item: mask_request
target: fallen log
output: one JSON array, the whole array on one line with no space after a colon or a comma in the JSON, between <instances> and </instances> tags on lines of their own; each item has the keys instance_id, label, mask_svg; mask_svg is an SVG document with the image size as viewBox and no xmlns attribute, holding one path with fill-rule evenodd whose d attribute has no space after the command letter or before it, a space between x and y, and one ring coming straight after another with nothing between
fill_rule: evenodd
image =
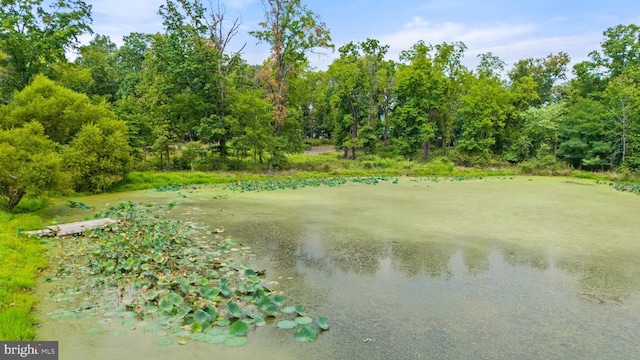
<instances>
[{"instance_id":1,"label":"fallen log","mask_svg":"<svg viewBox=\"0 0 640 360\"><path fill-rule=\"evenodd\" d=\"M47 236L52 236L59 237L63 236L83 233L84 231L107 227L108 226L117 223L117 220L105 218L76 222L64 224L53 225L41 230L29 231L23 232L28 235Z\"/></svg>"}]
</instances>

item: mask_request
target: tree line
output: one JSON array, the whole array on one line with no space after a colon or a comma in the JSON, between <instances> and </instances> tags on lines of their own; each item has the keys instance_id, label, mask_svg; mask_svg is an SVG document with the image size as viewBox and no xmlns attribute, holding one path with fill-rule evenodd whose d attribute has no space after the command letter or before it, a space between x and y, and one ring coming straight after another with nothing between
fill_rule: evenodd
<instances>
[{"instance_id":1,"label":"tree line","mask_svg":"<svg viewBox=\"0 0 640 360\"><path fill-rule=\"evenodd\" d=\"M480 54L478 67L469 70L462 62L467 46L462 42L431 44L419 41L393 61L387 58L389 46L374 39L348 43L335 49L327 25L299 0L263 0L264 20L251 35L270 46L270 56L260 65L249 65L242 57L243 46L232 48L233 39L240 29L240 20L227 18L222 4L206 6L199 0L167 0L159 9L164 29L156 34L132 33L124 37L122 46L116 46L107 36L96 34L88 45L78 44L78 35L91 33L91 6L80 0L60 0L47 7L42 0L2 0L0 11L0 168L0 195L9 209L25 194L51 189L101 192L122 180L132 166L149 166L145 159L153 158L152 166L158 169L238 170L253 166L277 168L286 165L286 153L300 152L306 139L322 139L344 152L344 157L354 159L361 153L412 160L444 156L461 165L502 165L532 162L550 165L564 163L585 170L640 169L640 100L638 93L640 50L640 28L634 24L617 26L604 31L601 48L589 53L589 59L568 68L571 58L564 52L507 64L491 53ZM325 71L310 68L306 55L323 48L337 50L338 56ZM79 57L70 62L66 55L76 48Z\"/></svg>"}]
</instances>

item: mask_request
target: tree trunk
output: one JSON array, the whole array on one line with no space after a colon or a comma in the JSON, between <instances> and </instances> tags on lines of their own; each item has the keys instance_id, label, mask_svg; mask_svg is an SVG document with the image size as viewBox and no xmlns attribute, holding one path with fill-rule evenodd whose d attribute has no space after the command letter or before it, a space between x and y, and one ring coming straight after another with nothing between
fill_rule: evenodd
<instances>
[{"instance_id":1,"label":"tree trunk","mask_svg":"<svg viewBox=\"0 0 640 360\"><path fill-rule=\"evenodd\" d=\"M425 141L422 145L422 157L425 158L429 155L430 147L430 142Z\"/></svg>"},{"instance_id":2,"label":"tree trunk","mask_svg":"<svg viewBox=\"0 0 640 360\"><path fill-rule=\"evenodd\" d=\"M25 189L23 188L10 188L9 191L9 200L5 208L8 211L12 210L14 207L18 205L25 193Z\"/></svg>"},{"instance_id":3,"label":"tree trunk","mask_svg":"<svg viewBox=\"0 0 640 360\"><path fill-rule=\"evenodd\" d=\"M388 143L388 136L389 124L388 111L388 107L385 107L384 114L384 122L385 122L383 135L384 143L384 147L387 147Z\"/></svg>"},{"instance_id":4,"label":"tree trunk","mask_svg":"<svg viewBox=\"0 0 640 360\"><path fill-rule=\"evenodd\" d=\"M167 162L167 169L169 170L171 169L170 158L170 154L169 145L166 146Z\"/></svg>"}]
</instances>

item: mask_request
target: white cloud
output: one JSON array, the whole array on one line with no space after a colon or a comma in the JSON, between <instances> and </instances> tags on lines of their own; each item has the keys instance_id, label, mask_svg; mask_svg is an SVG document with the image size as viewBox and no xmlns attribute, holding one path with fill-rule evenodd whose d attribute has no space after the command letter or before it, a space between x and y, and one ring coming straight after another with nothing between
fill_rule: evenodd
<instances>
[{"instance_id":1,"label":"white cloud","mask_svg":"<svg viewBox=\"0 0 640 360\"><path fill-rule=\"evenodd\" d=\"M381 36L380 41L385 44L388 44L393 51L399 51L408 49L420 40L422 40L427 43L435 44L445 42L464 42L467 46L482 47L487 45L501 43L522 36L530 34L535 30L535 26L528 24L508 24L500 23L488 25L484 25L480 27L470 27L466 25L452 22L434 23L426 21L420 17L414 17L412 21L406 24L403 29L393 33Z\"/></svg>"},{"instance_id":2,"label":"white cloud","mask_svg":"<svg viewBox=\"0 0 640 360\"><path fill-rule=\"evenodd\" d=\"M420 17L415 17L398 30L380 37L381 43L390 45L388 57L396 60L400 52L409 49L420 40L432 44L462 42L468 47L463 62L467 67L472 68L478 64L477 55L490 52L502 59L509 66L521 59L544 57L551 53L566 52L572 57L572 64L586 59L587 54L584 49L597 50L601 36L597 33L587 33L553 37L538 35L539 30L535 25L527 23L500 23L484 24L475 26L452 22L429 22Z\"/></svg>"}]
</instances>

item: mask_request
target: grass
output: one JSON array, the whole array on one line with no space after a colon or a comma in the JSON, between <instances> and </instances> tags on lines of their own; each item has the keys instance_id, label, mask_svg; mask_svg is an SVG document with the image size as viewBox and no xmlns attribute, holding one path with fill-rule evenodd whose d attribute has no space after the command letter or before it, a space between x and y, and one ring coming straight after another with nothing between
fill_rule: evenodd
<instances>
[{"instance_id":1,"label":"grass","mask_svg":"<svg viewBox=\"0 0 640 360\"><path fill-rule=\"evenodd\" d=\"M547 164L534 162L524 163L520 165L505 165L490 168L457 166L445 157L435 157L427 161L407 161L400 158L383 157L376 155L359 155L356 161L343 159L341 153L330 152L316 155L292 154L287 156L288 163L283 170L271 171L260 169L238 172L205 172L171 171L160 172L150 171L130 172L123 183L111 190L115 192L150 189L162 186L198 184L216 184L250 180L254 181L274 179L301 178L316 178L341 176L352 177L388 176L428 177L437 176L448 177L452 176L473 177L512 176L516 175L563 176L592 179L602 181L640 183L640 176L630 173L597 173L574 170L562 163Z\"/></svg>"},{"instance_id":2,"label":"grass","mask_svg":"<svg viewBox=\"0 0 640 360\"><path fill-rule=\"evenodd\" d=\"M0 212L0 262L0 340L17 341L33 340L36 336L35 327L37 320L33 314L34 306L38 303L33 293L36 286L36 280L40 270L46 267L48 262L45 246L37 239L27 237L18 233L19 228L30 229L39 228L42 224L41 218L31 214L11 214L4 212Z\"/></svg>"},{"instance_id":3,"label":"grass","mask_svg":"<svg viewBox=\"0 0 640 360\"><path fill-rule=\"evenodd\" d=\"M455 166L445 158L440 158L430 162L411 162L399 159L392 159L369 155L361 155L357 161L342 159L340 154L330 152L317 155L293 154L288 156L288 163L284 170L272 171L258 170L251 172L229 172L149 171L137 171L129 173L122 184L115 187L110 191L117 192L151 189L163 186L197 184L216 184L250 180L254 181L274 179L301 178L316 178L342 176L351 177L382 176L411 176L415 177L436 176L504 176L516 174L516 169L495 169L487 170L476 168L467 168Z\"/></svg>"}]
</instances>

